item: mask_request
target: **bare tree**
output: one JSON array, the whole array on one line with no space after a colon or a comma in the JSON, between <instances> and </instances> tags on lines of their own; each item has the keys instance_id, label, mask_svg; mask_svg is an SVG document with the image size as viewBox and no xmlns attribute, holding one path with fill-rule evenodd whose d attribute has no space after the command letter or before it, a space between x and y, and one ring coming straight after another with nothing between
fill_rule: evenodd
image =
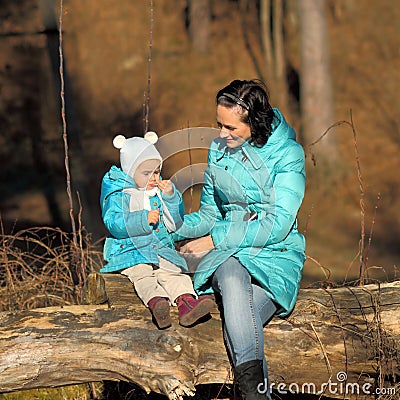
<instances>
[{"instance_id":1,"label":"bare tree","mask_svg":"<svg viewBox=\"0 0 400 400\"><path fill-rule=\"evenodd\" d=\"M209 44L211 14L210 4L209 0L188 0L189 29L189 33L193 48L197 51L204 53L208 51Z\"/></svg>"},{"instance_id":2,"label":"bare tree","mask_svg":"<svg viewBox=\"0 0 400 400\"><path fill-rule=\"evenodd\" d=\"M283 28L283 4L282 0L260 0L260 13L261 39L263 50L267 80L274 94L277 104L285 115L288 111L288 87L286 73L286 61Z\"/></svg>"},{"instance_id":3,"label":"bare tree","mask_svg":"<svg viewBox=\"0 0 400 400\"><path fill-rule=\"evenodd\" d=\"M327 33L326 16L326 0L300 0L298 6L300 25L301 51L301 75L300 79L301 83L301 104L303 133L305 140L305 144L309 145L314 142L335 122L334 115L334 107L330 67L329 44ZM321 154L328 163L337 160L338 154L336 139L334 135L330 134L324 137L318 144L318 153Z\"/></svg>"}]
</instances>

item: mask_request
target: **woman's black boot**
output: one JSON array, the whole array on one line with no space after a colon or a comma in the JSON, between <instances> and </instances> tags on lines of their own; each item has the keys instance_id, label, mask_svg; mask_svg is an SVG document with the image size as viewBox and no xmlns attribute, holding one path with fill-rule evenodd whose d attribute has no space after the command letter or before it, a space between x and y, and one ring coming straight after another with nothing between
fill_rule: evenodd
<instances>
[{"instance_id":1,"label":"woman's black boot","mask_svg":"<svg viewBox=\"0 0 400 400\"><path fill-rule=\"evenodd\" d=\"M237 382L242 395L243 399L248 400L264 400L267 398L266 389L266 385L264 380L263 365L263 360L251 360L234 367L234 375Z\"/></svg>"}]
</instances>

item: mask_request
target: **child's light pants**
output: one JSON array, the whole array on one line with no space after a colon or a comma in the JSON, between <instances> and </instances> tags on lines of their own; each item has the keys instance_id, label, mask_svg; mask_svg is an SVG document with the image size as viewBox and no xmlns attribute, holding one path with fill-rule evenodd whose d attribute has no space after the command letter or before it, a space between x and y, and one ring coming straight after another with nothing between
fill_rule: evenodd
<instances>
[{"instance_id":1,"label":"child's light pants","mask_svg":"<svg viewBox=\"0 0 400 400\"><path fill-rule=\"evenodd\" d=\"M183 294L191 294L197 298L190 276L184 273L161 268L155 265L149 264L138 264L121 271L122 274L128 277L133 284L138 296L146 306L151 298L158 296L168 298L172 305L176 305L175 302L176 298Z\"/></svg>"}]
</instances>

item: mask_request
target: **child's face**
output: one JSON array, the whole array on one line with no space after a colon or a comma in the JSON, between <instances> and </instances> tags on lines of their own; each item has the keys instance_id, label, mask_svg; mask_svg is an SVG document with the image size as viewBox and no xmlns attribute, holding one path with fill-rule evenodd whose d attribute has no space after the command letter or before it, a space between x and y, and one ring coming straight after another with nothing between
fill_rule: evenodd
<instances>
[{"instance_id":1,"label":"child's face","mask_svg":"<svg viewBox=\"0 0 400 400\"><path fill-rule=\"evenodd\" d=\"M133 178L138 188L145 188L146 190L150 190L157 186L160 178L160 161L151 159L143 162L138 166L134 174Z\"/></svg>"}]
</instances>

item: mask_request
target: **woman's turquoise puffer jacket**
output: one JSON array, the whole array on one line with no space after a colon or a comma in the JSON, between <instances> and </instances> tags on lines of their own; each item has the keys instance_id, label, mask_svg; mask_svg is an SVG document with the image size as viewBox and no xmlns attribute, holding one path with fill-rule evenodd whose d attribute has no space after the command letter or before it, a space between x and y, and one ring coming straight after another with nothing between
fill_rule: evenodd
<instances>
[{"instance_id":1,"label":"woman's turquoise puffer jacket","mask_svg":"<svg viewBox=\"0 0 400 400\"><path fill-rule=\"evenodd\" d=\"M173 239L163 223L163 214L162 205L158 196L150 197L151 209L160 208L160 222L154 226L148 225L148 210L130 212L130 195L122 190L136 187L133 179L116 166L112 166L103 178L100 199L103 221L109 233L104 245L104 259L107 263L99 272L115 272L141 263L158 264L160 256L187 271L186 261L175 251ZM162 198L168 209L177 227L182 225L184 213L184 206L181 194L174 188L174 194L170 196L162 194Z\"/></svg>"},{"instance_id":2,"label":"woman's turquoise puffer jacket","mask_svg":"<svg viewBox=\"0 0 400 400\"><path fill-rule=\"evenodd\" d=\"M194 287L199 294L212 293L211 278L218 266L231 256L236 257L247 269L252 276L264 289L271 298L280 306L279 315L287 315L293 309L298 293L305 256L305 240L303 235L298 232L296 216L303 199L305 187L305 158L302 146L296 142L294 130L285 121L279 110L274 109L276 117L273 132L266 144L261 149L251 145L247 142L239 147L230 149L225 146L225 141L219 138L215 139L211 144L208 157L208 167L205 172L204 183L199 211L186 215L183 226L175 233L175 240L200 237L208 234L212 235L215 248L203 257L198 266L194 276ZM256 220L247 220L254 212L258 214Z\"/></svg>"}]
</instances>

